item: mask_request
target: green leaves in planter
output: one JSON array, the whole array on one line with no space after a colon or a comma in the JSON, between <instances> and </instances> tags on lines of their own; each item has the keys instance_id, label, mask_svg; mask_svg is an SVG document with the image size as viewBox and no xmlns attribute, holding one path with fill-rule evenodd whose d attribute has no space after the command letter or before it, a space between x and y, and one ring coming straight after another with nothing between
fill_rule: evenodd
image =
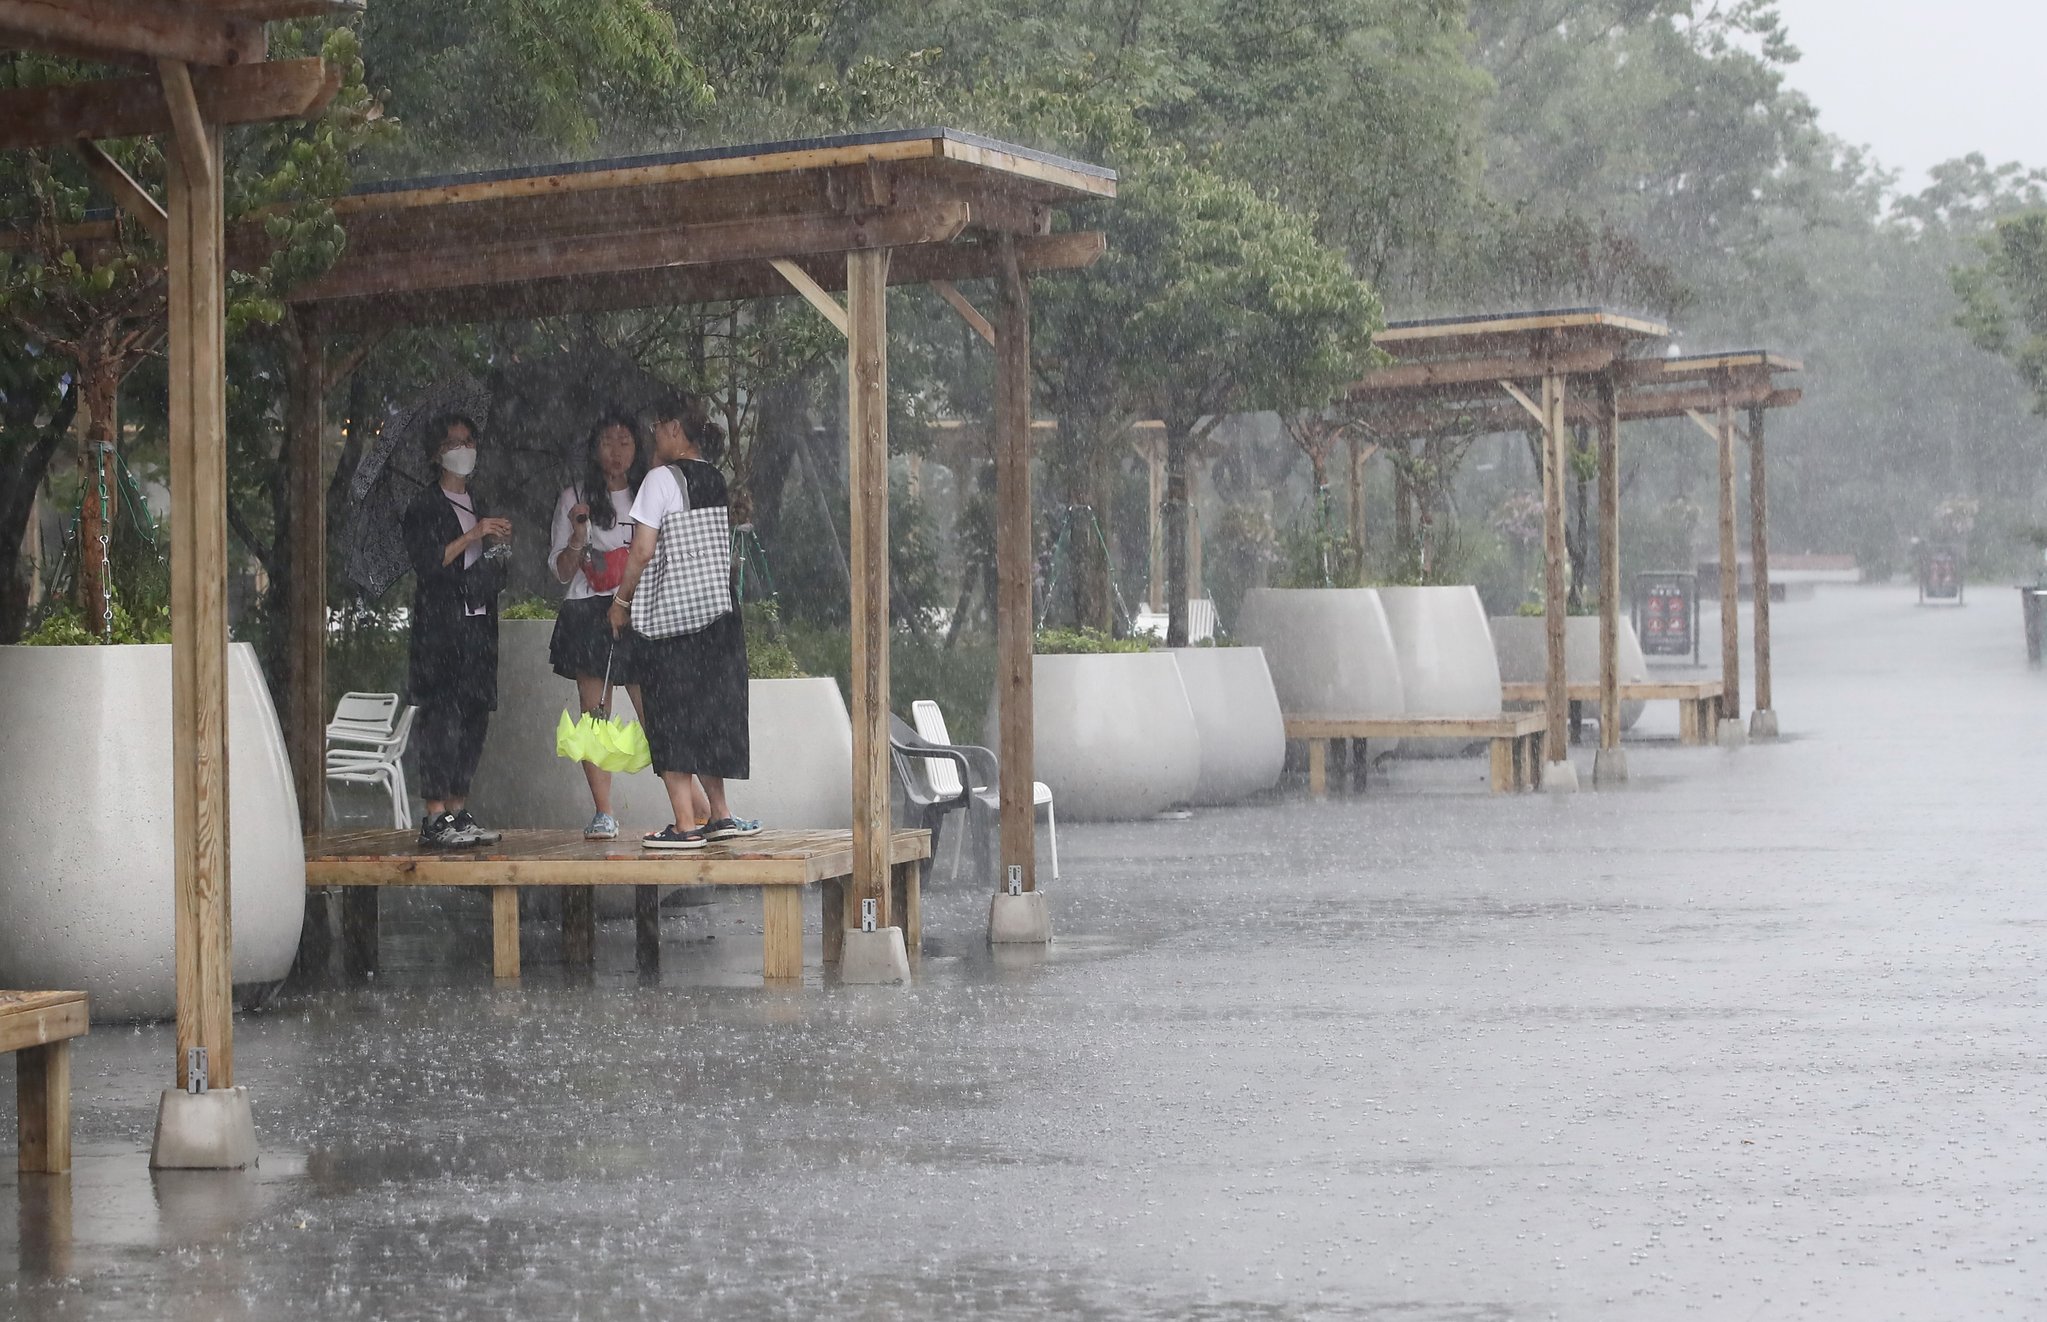
<instances>
[{"instance_id":1,"label":"green leaves in planter","mask_svg":"<svg viewBox=\"0 0 2047 1322\"><path fill-rule=\"evenodd\" d=\"M544 598L534 597L520 600L500 610L501 620L553 620L557 618L558 610L556 603Z\"/></svg>"},{"instance_id":2,"label":"green leaves in planter","mask_svg":"<svg viewBox=\"0 0 2047 1322\"><path fill-rule=\"evenodd\" d=\"M1102 631L1090 628L1042 629L1036 635L1034 650L1039 655L1138 653L1151 651L1157 641L1146 638L1117 639Z\"/></svg>"},{"instance_id":3,"label":"green leaves in planter","mask_svg":"<svg viewBox=\"0 0 2047 1322\"><path fill-rule=\"evenodd\" d=\"M776 602L770 600L745 604L742 608L746 639L749 676L753 679L790 679L807 677L785 635Z\"/></svg>"},{"instance_id":4,"label":"green leaves in planter","mask_svg":"<svg viewBox=\"0 0 2047 1322\"><path fill-rule=\"evenodd\" d=\"M35 628L21 639L22 646L70 646L95 645L107 641L91 628L76 607L68 604L50 611ZM167 644L173 640L167 612L151 611L138 620L117 599L115 603L111 643L116 645Z\"/></svg>"}]
</instances>

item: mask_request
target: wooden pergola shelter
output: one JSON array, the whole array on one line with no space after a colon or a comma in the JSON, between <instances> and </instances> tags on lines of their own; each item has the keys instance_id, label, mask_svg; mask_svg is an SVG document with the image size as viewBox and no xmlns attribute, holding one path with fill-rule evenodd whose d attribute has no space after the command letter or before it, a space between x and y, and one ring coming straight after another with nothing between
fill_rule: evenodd
<instances>
[{"instance_id":1,"label":"wooden pergola shelter","mask_svg":"<svg viewBox=\"0 0 2047 1322\"><path fill-rule=\"evenodd\" d=\"M1750 443L1752 555L1756 588L1757 734L1775 734L1769 675L1767 485L1763 438L1766 411L1797 404L1801 392L1778 384L1778 376L1800 370L1798 362L1760 349L1662 358L1647 353L1670 334L1664 326L1595 308L1395 324L1377 342L1400 362L1366 373L1349 396L1375 434L1387 438L1420 435L1459 425L1490 433L1534 428L1544 444L1545 605L1548 651L1543 701L1550 727L1546 742L1553 765L1566 757L1569 696L1563 649L1567 565L1562 484L1551 477L1564 471L1569 427L1587 425L1597 428L1600 592L1600 766L1595 779L1625 780L1620 748L1618 435L1624 422L1689 416L1718 442L1722 644L1721 713L1730 720L1739 715L1738 552L1736 542L1734 440ZM1733 422L1737 409L1750 414L1745 432Z\"/></svg>"},{"instance_id":2,"label":"wooden pergola shelter","mask_svg":"<svg viewBox=\"0 0 2047 1322\"><path fill-rule=\"evenodd\" d=\"M886 287L931 284L993 348L997 356L995 420L998 514L998 685L1001 734L1001 865L1008 893L1034 892L1029 277L1087 266L1105 250L1100 232L1051 232L1059 208L1116 194L1112 171L939 127L692 151L373 185L339 201L336 213L348 236L345 254L331 270L291 295L300 349L288 448L302 544L315 552L325 544L318 456L327 345L340 336L422 326L785 295L801 296L847 337L852 604L853 870L843 901L848 929L861 926L863 901L874 904L879 929L890 927L889 580ZM290 596L292 682L287 724L309 830L318 829L323 732L324 566L314 554L297 560ZM955 283L985 278L995 283L992 316L978 311Z\"/></svg>"},{"instance_id":3,"label":"wooden pergola shelter","mask_svg":"<svg viewBox=\"0 0 2047 1322\"><path fill-rule=\"evenodd\" d=\"M132 70L103 80L0 92L0 148L72 147L105 190L164 243L167 257L171 540L173 818L175 894L176 1089L164 1096L154 1165L244 1165L253 1158L253 1131L239 1133L230 1106L215 1106L200 1090L194 1108L184 1108L187 1089L231 1090L234 1079L228 854L225 359L226 246L224 233L222 126L316 115L339 88L339 74L317 59L268 62L264 22L346 9L332 0L0 0L0 50L45 52ZM164 200L161 204L94 145L99 140L140 135L166 136ZM165 1122L174 1110L196 1120L167 1143Z\"/></svg>"}]
</instances>

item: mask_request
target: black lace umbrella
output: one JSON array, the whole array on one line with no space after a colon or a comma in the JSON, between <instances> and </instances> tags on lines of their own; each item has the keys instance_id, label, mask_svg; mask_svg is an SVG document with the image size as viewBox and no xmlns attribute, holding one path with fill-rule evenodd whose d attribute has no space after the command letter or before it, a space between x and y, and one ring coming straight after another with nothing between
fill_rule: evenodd
<instances>
[{"instance_id":1,"label":"black lace umbrella","mask_svg":"<svg viewBox=\"0 0 2047 1322\"><path fill-rule=\"evenodd\" d=\"M401 530L402 514L419 491L438 479L424 445L424 432L436 418L450 412L468 415L487 431L492 396L482 383L466 377L436 383L391 417L362 459L349 487L349 514L343 537L346 575L370 601L381 597L409 571Z\"/></svg>"}]
</instances>

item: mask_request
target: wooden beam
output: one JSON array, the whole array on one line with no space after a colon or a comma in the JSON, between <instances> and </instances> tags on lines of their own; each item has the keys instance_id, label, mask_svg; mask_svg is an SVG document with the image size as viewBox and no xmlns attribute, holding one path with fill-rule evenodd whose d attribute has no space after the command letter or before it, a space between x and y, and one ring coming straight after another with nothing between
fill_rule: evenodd
<instances>
[{"instance_id":1,"label":"wooden beam","mask_svg":"<svg viewBox=\"0 0 2047 1322\"><path fill-rule=\"evenodd\" d=\"M1537 381L1548 371L1570 374L1603 371L1615 361L1616 349L1609 347L1567 350L1546 358L1536 353L1465 358L1449 358L1400 363L1368 371L1348 389L1353 398L1386 392L1455 385L1484 385L1504 378Z\"/></svg>"},{"instance_id":2,"label":"wooden beam","mask_svg":"<svg viewBox=\"0 0 2047 1322\"><path fill-rule=\"evenodd\" d=\"M188 184L212 188L221 186L216 167L219 158L215 147L219 134L209 130L203 112L198 105L196 91L188 65L174 60L164 60L158 64L164 98L172 126L172 150L178 157Z\"/></svg>"},{"instance_id":3,"label":"wooden beam","mask_svg":"<svg viewBox=\"0 0 2047 1322\"><path fill-rule=\"evenodd\" d=\"M784 258L770 259L769 265L779 274L844 336L848 333L848 317L845 307L824 290L820 284L798 265Z\"/></svg>"},{"instance_id":4,"label":"wooden beam","mask_svg":"<svg viewBox=\"0 0 2047 1322\"><path fill-rule=\"evenodd\" d=\"M541 280L519 286L407 293L313 305L324 326L335 332L405 325L446 324L690 304L728 299L777 297L790 293L786 280L759 261L727 265L675 267L661 270ZM887 275L892 285L984 278L994 273L985 245L972 242L893 250ZM1017 240L1019 265L1026 273L1076 269L1091 264L1104 250L1104 236L1090 232ZM827 291L845 288L844 260L835 255L791 258Z\"/></svg>"},{"instance_id":5,"label":"wooden beam","mask_svg":"<svg viewBox=\"0 0 2047 1322\"><path fill-rule=\"evenodd\" d=\"M1769 536L1765 438L1766 411L1761 407L1753 407L1749 419L1752 575L1754 644L1754 706L1756 711L1773 711L1771 669Z\"/></svg>"},{"instance_id":6,"label":"wooden beam","mask_svg":"<svg viewBox=\"0 0 2047 1322\"><path fill-rule=\"evenodd\" d=\"M992 347L997 345L997 333L992 323L973 306L950 280L933 280L929 284L981 338ZM1013 244L1008 250L1013 258L1014 250Z\"/></svg>"},{"instance_id":7,"label":"wooden beam","mask_svg":"<svg viewBox=\"0 0 2047 1322\"><path fill-rule=\"evenodd\" d=\"M62 146L79 140L167 135L173 128L161 78L150 76L0 91L0 150ZM240 124L312 117L322 110L340 87L340 71L317 57L222 68L196 68L189 74L202 118L214 124Z\"/></svg>"},{"instance_id":8,"label":"wooden beam","mask_svg":"<svg viewBox=\"0 0 2047 1322\"><path fill-rule=\"evenodd\" d=\"M891 832L889 750L890 682L890 601L887 392L886 250L864 249L847 254L848 316L848 470L851 523L851 714L853 730L853 869L845 890L846 926L860 927L862 900L875 901L878 927L889 926Z\"/></svg>"},{"instance_id":9,"label":"wooden beam","mask_svg":"<svg viewBox=\"0 0 2047 1322\"><path fill-rule=\"evenodd\" d=\"M1719 412L1718 443L1718 508L1720 603L1723 685L1721 719L1736 722L1741 717L1738 581L1735 448L1737 431L1732 405L1723 401Z\"/></svg>"},{"instance_id":10,"label":"wooden beam","mask_svg":"<svg viewBox=\"0 0 2047 1322\"><path fill-rule=\"evenodd\" d=\"M163 208L119 163L115 161L95 142L81 138L73 143L74 148L98 183L104 188L120 207L143 226L145 230L160 242L167 238L168 218Z\"/></svg>"},{"instance_id":11,"label":"wooden beam","mask_svg":"<svg viewBox=\"0 0 2047 1322\"><path fill-rule=\"evenodd\" d=\"M252 65L265 59L266 39L261 20L221 13L209 6L153 0L0 0L0 49L58 49L66 53L94 52L212 66Z\"/></svg>"},{"instance_id":12,"label":"wooden beam","mask_svg":"<svg viewBox=\"0 0 2047 1322\"><path fill-rule=\"evenodd\" d=\"M197 121L188 85L175 121L198 138L166 151L169 300L169 417L170 427L173 804L177 1086L185 1086L189 1048L206 1048L211 1086L233 1086L227 707L225 356L224 333L225 278L222 188L217 171L222 131Z\"/></svg>"},{"instance_id":13,"label":"wooden beam","mask_svg":"<svg viewBox=\"0 0 2047 1322\"><path fill-rule=\"evenodd\" d=\"M400 293L512 285L577 276L619 274L733 262L764 263L777 258L948 242L963 230L970 216L966 203L951 203L927 209L881 213L859 218L804 216L583 236L466 247L460 251L426 249L412 252L354 255L294 293L294 302L308 303Z\"/></svg>"},{"instance_id":14,"label":"wooden beam","mask_svg":"<svg viewBox=\"0 0 2047 1322\"><path fill-rule=\"evenodd\" d=\"M1035 890L1034 711L1034 550L1032 533L1030 316L1029 289L1015 261L1015 241L1005 234L995 240L1002 272L997 282L996 375L995 417L996 455L997 674L1000 738L999 799L1001 872L993 882L1000 891L1014 869L1024 890Z\"/></svg>"},{"instance_id":15,"label":"wooden beam","mask_svg":"<svg viewBox=\"0 0 2047 1322\"><path fill-rule=\"evenodd\" d=\"M284 453L289 535L285 609L286 653L285 729L304 835L324 830L327 602L326 503L321 463L326 382L325 345L317 332L292 322Z\"/></svg>"},{"instance_id":16,"label":"wooden beam","mask_svg":"<svg viewBox=\"0 0 2047 1322\"><path fill-rule=\"evenodd\" d=\"M1549 408L1547 404L1539 405L1511 381L1501 380L1496 383L1537 422L1538 426L1546 428L1550 425Z\"/></svg>"}]
</instances>

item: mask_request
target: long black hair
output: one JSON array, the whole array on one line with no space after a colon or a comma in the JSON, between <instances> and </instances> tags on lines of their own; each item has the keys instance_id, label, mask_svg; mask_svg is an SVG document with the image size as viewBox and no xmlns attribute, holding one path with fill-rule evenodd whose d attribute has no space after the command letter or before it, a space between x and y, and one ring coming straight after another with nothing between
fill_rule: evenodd
<instances>
[{"instance_id":1,"label":"long black hair","mask_svg":"<svg viewBox=\"0 0 2047 1322\"><path fill-rule=\"evenodd\" d=\"M627 492L635 497L648 470L646 440L636 419L622 410L613 409L600 416L586 438L583 473L577 487L582 503L588 505L591 525L607 530L615 526L616 514L605 475L598 459L599 441L604 432L614 427L624 428L632 438L635 452L627 473Z\"/></svg>"}]
</instances>

